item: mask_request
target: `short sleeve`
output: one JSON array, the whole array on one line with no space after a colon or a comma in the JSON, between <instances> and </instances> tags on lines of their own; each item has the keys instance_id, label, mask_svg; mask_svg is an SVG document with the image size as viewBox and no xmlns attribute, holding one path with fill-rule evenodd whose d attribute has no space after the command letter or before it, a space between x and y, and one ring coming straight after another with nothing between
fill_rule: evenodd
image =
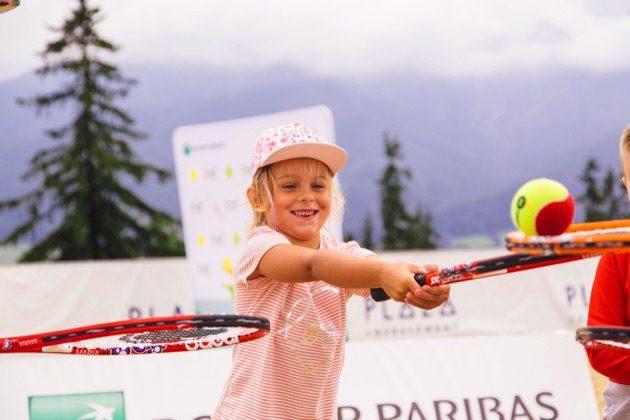
<instances>
[{"instance_id":1,"label":"short sleeve","mask_svg":"<svg viewBox=\"0 0 630 420\"><path fill-rule=\"evenodd\" d=\"M235 268L235 280L236 284L247 285L247 278L258 266L262 258L268 250L277 245L282 244L290 244L289 240L284 236L268 227L260 227L251 231L247 238L244 251Z\"/></svg>"}]
</instances>

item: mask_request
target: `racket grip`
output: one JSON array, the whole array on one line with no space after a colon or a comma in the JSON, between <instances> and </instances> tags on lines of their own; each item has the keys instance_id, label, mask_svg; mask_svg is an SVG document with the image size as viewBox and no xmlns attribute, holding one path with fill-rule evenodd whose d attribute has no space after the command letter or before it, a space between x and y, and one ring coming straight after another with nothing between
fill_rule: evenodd
<instances>
[{"instance_id":1,"label":"racket grip","mask_svg":"<svg viewBox=\"0 0 630 420\"><path fill-rule=\"evenodd\" d=\"M389 300L390 298L382 288L372 288L370 293L373 300L379 302ZM417 274L413 277L420 286L424 286L426 283L425 279L427 275L423 274Z\"/></svg>"}]
</instances>

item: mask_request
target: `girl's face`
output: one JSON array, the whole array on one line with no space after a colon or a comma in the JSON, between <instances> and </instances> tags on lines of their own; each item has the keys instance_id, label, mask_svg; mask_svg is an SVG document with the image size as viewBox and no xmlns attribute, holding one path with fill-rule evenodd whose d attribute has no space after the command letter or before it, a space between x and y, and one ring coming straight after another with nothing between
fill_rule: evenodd
<instances>
[{"instance_id":1,"label":"girl's face","mask_svg":"<svg viewBox=\"0 0 630 420\"><path fill-rule=\"evenodd\" d=\"M320 230L324 225L331 212L331 199L332 181L330 173L326 166L312 159L292 159L277 163L272 166L272 174L275 186L273 194L273 206L275 210L278 224L278 230L286 236L292 244L305 246L311 248L318 248L320 244Z\"/></svg>"}]
</instances>

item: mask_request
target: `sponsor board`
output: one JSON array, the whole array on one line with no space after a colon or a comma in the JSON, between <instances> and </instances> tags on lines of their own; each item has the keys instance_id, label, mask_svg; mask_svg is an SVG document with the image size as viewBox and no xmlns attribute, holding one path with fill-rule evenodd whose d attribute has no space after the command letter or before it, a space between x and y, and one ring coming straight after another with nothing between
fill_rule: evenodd
<instances>
[{"instance_id":1,"label":"sponsor board","mask_svg":"<svg viewBox=\"0 0 630 420\"><path fill-rule=\"evenodd\" d=\"M28 400L29 404L29 420L126 420L124 399L123 392L120 391L116 392L107 392L34 396L30 396Z\"/></svg>"}]
</instances>

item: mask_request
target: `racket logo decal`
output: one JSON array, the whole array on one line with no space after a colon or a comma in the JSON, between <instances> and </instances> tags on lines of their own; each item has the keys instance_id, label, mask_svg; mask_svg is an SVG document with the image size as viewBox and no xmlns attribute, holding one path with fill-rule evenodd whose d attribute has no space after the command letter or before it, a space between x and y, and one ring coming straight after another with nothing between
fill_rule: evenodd
<instances>
[{"instance_id":1,"label":"racket logo decal","mask_svg":"<svg viewBox=\"0 0 630 420\"><path fill-rule=\"evenodd\" d=\"M38 340L34 338L32 339L22 340L17 343L19 347L29 347L38 344Z\"/></svg>"},{"instance_id":2,"label":"racket logo decal","mask_svg":"<svg viewBox=\"0 0 630 420\"><path fill-rule=\"evenodd\" d=\"M165 348L165 345L161 345L151 344L153 345L139 346L117 347L111 348L111 355L122 355L145 354L153 354L162 353Z\"/></svg>"},{"instance_id":3,"label":"racket logo decal","mask_svg":"<svg viewBox=\"0 0 630 420\"><path fill-rule=\"evenodd\" d=\"M6 339L4 339L2 345L2 350L5 351L9 350L12 346L12 342L10 340Z\"/></svg>"},{"instance_id":4,"label":"racket logo decal","mask_svg":"<svg viewBox=\"0 0 630 420\"><path fill-rule=\"evenodd\" d=\"M237 336L232 336L219 339L205 341L187 342L184 343L185 349L188 351L194 351L215 348L222 347L222 346L238 344L239 341Z\"/></svg>"}]
</instances>

